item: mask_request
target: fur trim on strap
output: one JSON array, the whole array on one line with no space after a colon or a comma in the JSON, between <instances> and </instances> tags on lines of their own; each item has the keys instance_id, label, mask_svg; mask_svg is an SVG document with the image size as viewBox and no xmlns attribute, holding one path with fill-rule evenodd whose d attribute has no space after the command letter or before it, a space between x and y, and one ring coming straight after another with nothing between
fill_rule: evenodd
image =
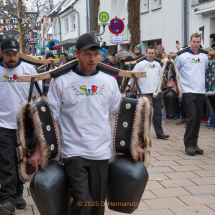
<instances>
[{"instance_id":1,"label":"fur trim on strap","mask_svg":"<svg viewBox=\"0 0 215 215\"><path fill-rule=\"evenodd\" d=\"M149 98L144 96L139 98L137 104L136 103L136 108L134 116L132 128L129 131L124 128L120 127L121 124L118 123L120 111L120 109L110 117L110 121L112 134L112 149L114 154L120 154L123 152L119 151L119 140L117 136L117 130L119 129L123 129L122 132L131 132L130 147L130 148L126 153L126 154L130 154L135 161L139 160L138 159L137 148L139 145L143 145L144 155L144 160L143 164L147 167L149 164L151 155L148 149L151 145L151 138L150 133L151 133L152 111L152 106L151 106ZM125 144L126 145L129 141L129 139L126 139L124 144ZM131 109L126 111L133 111L132 107ZM125 150L124 146L123 144L122 150ZM128 103L126 105L130 105L128 99ZM121 108L122 103L121 101L120 106ZM121 116L120 115L122 121L122 114ZM122 108L125 104L124 102ZM124 135L120 132L122 136ZM117 148L116 150L116 146L117 144ZM123 142L125 141L120 141Z\"/></svg>"},{"instance_id":2,"label":"fur trim on strap","mask_svg":"<svg viewBox=\"0 0 215 215\"><path fill-rule=\"evenodd\" d=\"M169 81L169 77L170 79L171 75L173 75L175 79L176 89L176 91L180 99L182 96L182 92L179 80L179 73L175 64L173 60L169 60L165 62L162 68L160 80L154 92L153 97L157 97L160 91L162 91L166 88L168 88L167 85ZM167 67L170 67L171 69L171 71L167 71Z\"/></svg>"},{"instance_id":3,"label":"fur trim on strap","mask_svg":"<svg viewBox=\"0 0 215 215\"><path fill-rule=\"evenodd\" d=\"M20 108L18 112L17 122L18 126L17 133L17 141L19 145L16 152L17 152L17 156L19 161L18 167L18 171L20 178L23 182L28 181L30 181L34 173L30 174L27 174L26 171L26 165L27 161L26 154L26 144L24 123L26 114L27 101L25 101L21 103Z\"/></svg>"},{"instance_id":4,"label":"fur trim on strap","mask_svg":"<svg viewBox=\"0 0 215 215\"><path fill-rule=\"evenodd\" d=\"M17 138L19 143L19 147L17 148L17 152L19 160L19 168L20 178L24 181L30 180L33 175L35 171L34 169L28 162L29 157L31 157L34 150L38 140L40 143L41 165L42 170L46 166L49 160L52 159L59 161L60 159L60 155L61 137L59 127L57 123L54 119L52 112L45 99L45 97L41 97L41 100L39 100L35 103L32 102L28 104L25 100L21 105L18 114L18 120Z\"/></svg>"},{"instance_id":5,"label":"fur trim on strap","mask_svg":"<svg viewBox=\"0 0 215 215\"><path fill-rule=\"evenodd\" d=\"M151 128L152 108L149 100L148 98L143 96L138 99L138 103L137 108L135 120L133 127L133 136L131 144L131 152L133 159L137 161L138 159L137 149L138 145L142 144L143 142L144 156L144 161L143 163L147 168L150 162L150 153L148 149L147 148L151 147Z\"/></svg>"}]
</instances>

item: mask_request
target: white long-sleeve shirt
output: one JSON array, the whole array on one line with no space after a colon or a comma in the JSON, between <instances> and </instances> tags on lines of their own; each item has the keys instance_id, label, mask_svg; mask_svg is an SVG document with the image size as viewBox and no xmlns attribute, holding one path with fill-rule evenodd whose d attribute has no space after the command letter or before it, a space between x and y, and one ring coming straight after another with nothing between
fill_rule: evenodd
<instances>
[{"instance_id":1,"label":"white long-sleeve shirt","mask_svg":"<svg viewBox=\"0 0 215 215\"><path fill-rule=\"evenodd\" d=\"M160 79L161 73L161 68L160 64L156 61L150 62L146 60L144 60L140 62L134 67L133 71L146 71L146 77L144 78L138 78L138 83L140 87L142 94L147 94L154 93L155 88L156 88L158 83ZM132 79L130 79L128 84L131 85Z\"/></svg>"},{"instance_id":2,"label":"white long-sleeve shirt","mask_svg":"<svg viewBox=\"0 0 215 215\"><path fill-rule=\"evenodd\" d=\"M188 52L186 52L176 57L175 62L176 65L179 71L179 77L181 85L182 91L184 93L194 93L205 94L205 74L208 63L208 58L206 54L202 53L197 54L195 55Z\"/></svg>"},{"instance_id":3,"label":"white long-sleeve shirt","mask_svg":"<svg viewBox=\"0 0 215 215\"><path fill-rule=\"evenodd\" d=\"M111 141L111 133L109 120L109 116L118 109L120 103L121 97L116 80L113 77L102 72L92 76L81 76L71 71L71 72L52 80L49 88L48 97L48 102L55 116L59 121L61 127L63 143L61 149L62 158L67 158L75 156L80 156L88 159L99 160L109 159L111 155L110 145Z\"/></svg>"},{"instance_id":4,"label":"white long-sleeve shirt","mask_svg":"<svg viewBox=\"0 0 215 215\"><path fill-rule=\"evenodd\" d=\"M17 82L17 76L22 75L28 75L37 74L37 73L33 66L24 62L21 62L17 67L13 68L6 68L0 65L0 127L11 129L17 129L17 116L20 105L22 102L27 100L28 98L29 91L30 87L30 82ZM36 96L38 96L38 93L35 86L33 91ZM42 90L42 83L41 80L38 84Z\"/></svg>"}]
</instances>

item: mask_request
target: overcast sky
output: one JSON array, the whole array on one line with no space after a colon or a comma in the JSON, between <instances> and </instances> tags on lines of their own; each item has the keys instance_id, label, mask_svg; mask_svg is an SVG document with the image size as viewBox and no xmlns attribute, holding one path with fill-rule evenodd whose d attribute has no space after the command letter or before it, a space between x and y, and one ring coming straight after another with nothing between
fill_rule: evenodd
<instances>
[{"instance_id":1,"label":"overcast sky","mask_svg":"<svg viewBox=\"0 0 215 215\"><path fill-rule=\"evenodd\" d=\"M27 6L29 10L32 8L32 1L35 1L33 0L27 0L29 1L25 1ZM58 2L62 0L53 0L54 5ZM43 0L39 0L42 2L43 2Z\"/></svg>"}]
</instances>

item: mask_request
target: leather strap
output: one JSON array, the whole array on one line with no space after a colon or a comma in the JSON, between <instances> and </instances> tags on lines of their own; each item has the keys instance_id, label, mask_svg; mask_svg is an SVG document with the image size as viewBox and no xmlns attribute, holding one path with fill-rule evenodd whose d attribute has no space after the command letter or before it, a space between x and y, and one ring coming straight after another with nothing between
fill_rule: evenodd
<instances>
[{"instance_id":1,"label":"leather strap","mask_svg":"<svg viewBox=\"0 0 215 215\"><path fill-rule=\"evenodd\" d=\"M32 102L31 101L33 90L34 84L40 96L44 95L43 94L37 82L36 80L35 82L35 77L32 77L31 80L29 92L28 99L28 103Z\"/></svg>"},{"instance_id":2,"label":"leather strap","mask_svg":"<svg viewBox=\"0 0 215 215\"><path fill-rule=\"evenodd\" d=\"M53 70L55 67L55 65L53 60L49 61L51 62L52 68Z\"/></svg>"},{"instance_id":3,"label":"leather strap","mask_svg":"<svg viewBox=\"0 0 215 215\"><path fill-rule=\"evenodd\" d=\"M31 97L32 97L33 90L35 79L35 77L32 77L31 80L29 92L28 99L28 103L32 102L31 101Z\"/></svg>"},{"instance_id":4,"label":"leather strap","mask_svg":"<svg viewBox=\"0 0 215 215\"><path fill-rule=\"evenodd\" d=\"M136 74L131 74L133 79L134 79L134 83L136 84L136 87L138 91L140 96L142 96L142 94L141 90L137 81L137 79L135 75Z\"/></svg>"},{"instance_id":5,"label":"leather strap","mask_svg":"<svg viewBox=\"0 0 215 215\"><path fill-rule=\"evenodd\" d=\"M40 96L44 95L43 94L39 86L37 81L34 82L34 83L37 90Z\"/></svg>"}]
</instances>

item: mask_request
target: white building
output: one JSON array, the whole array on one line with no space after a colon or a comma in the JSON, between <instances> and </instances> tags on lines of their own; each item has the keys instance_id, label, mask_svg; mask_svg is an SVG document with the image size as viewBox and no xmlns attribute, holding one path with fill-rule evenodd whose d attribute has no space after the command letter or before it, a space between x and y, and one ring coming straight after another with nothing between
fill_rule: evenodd
<instances>
[{"instance_id":1,"label":"white building","mask_svg":"<svg viewBox=\"0 0 215 215\"><path fill-rule=\"evenodd\" d=\"M189 38L192 33L198 32L202 34L203 41L202 42L203 47L210 47L209 36L211 33L215 33L215 0L141 0L140 18L141 38L140 44L142 43L144 53L148 45L154 45L155 47L160 43L164 46L166 53L176 50L175 45L177 39L182 46L189 43ZM59 40L62 47L62 51L69 52L74 49L75 42L80 35L89 31L90 27L89 19L90 15L89 7L92 0L61 0L48 16L53 18L53 37L58 40ZM117 16L124 21L125 27L121 35L123 36L123 44L117 46L112 43L112 36L115 36L109 32L108 27L105 28L105 34L98 36L100 41L105 41L107 46L109 46L109 53L117 49L128 49L130 35L127 26L128 21L127 6L127 0L100 0L99 13L103 11L107 12L110 16L110 20ZM102 33L103 29L101 26L100 33Z\"/></svg>"},{"instance_id":2,"label":"white building","mask_svg":"<svg viewBox=\"0 0 215 215\"><path fill-rule=\"evenodd\" d=\"M171 51L176 51L175 45L177 39L182 46L189 43L190 35L196 32L202 34L202 46L205 48L210 46L209 34L215 33L215 0L161 0L141 0L141 13L140 17L141 21L141 43L142 41L144 52L148 45L153 45L156 47L157 43L161 43L164 47L166 52L168 53Z\"/></svg>"}]
</instances>

